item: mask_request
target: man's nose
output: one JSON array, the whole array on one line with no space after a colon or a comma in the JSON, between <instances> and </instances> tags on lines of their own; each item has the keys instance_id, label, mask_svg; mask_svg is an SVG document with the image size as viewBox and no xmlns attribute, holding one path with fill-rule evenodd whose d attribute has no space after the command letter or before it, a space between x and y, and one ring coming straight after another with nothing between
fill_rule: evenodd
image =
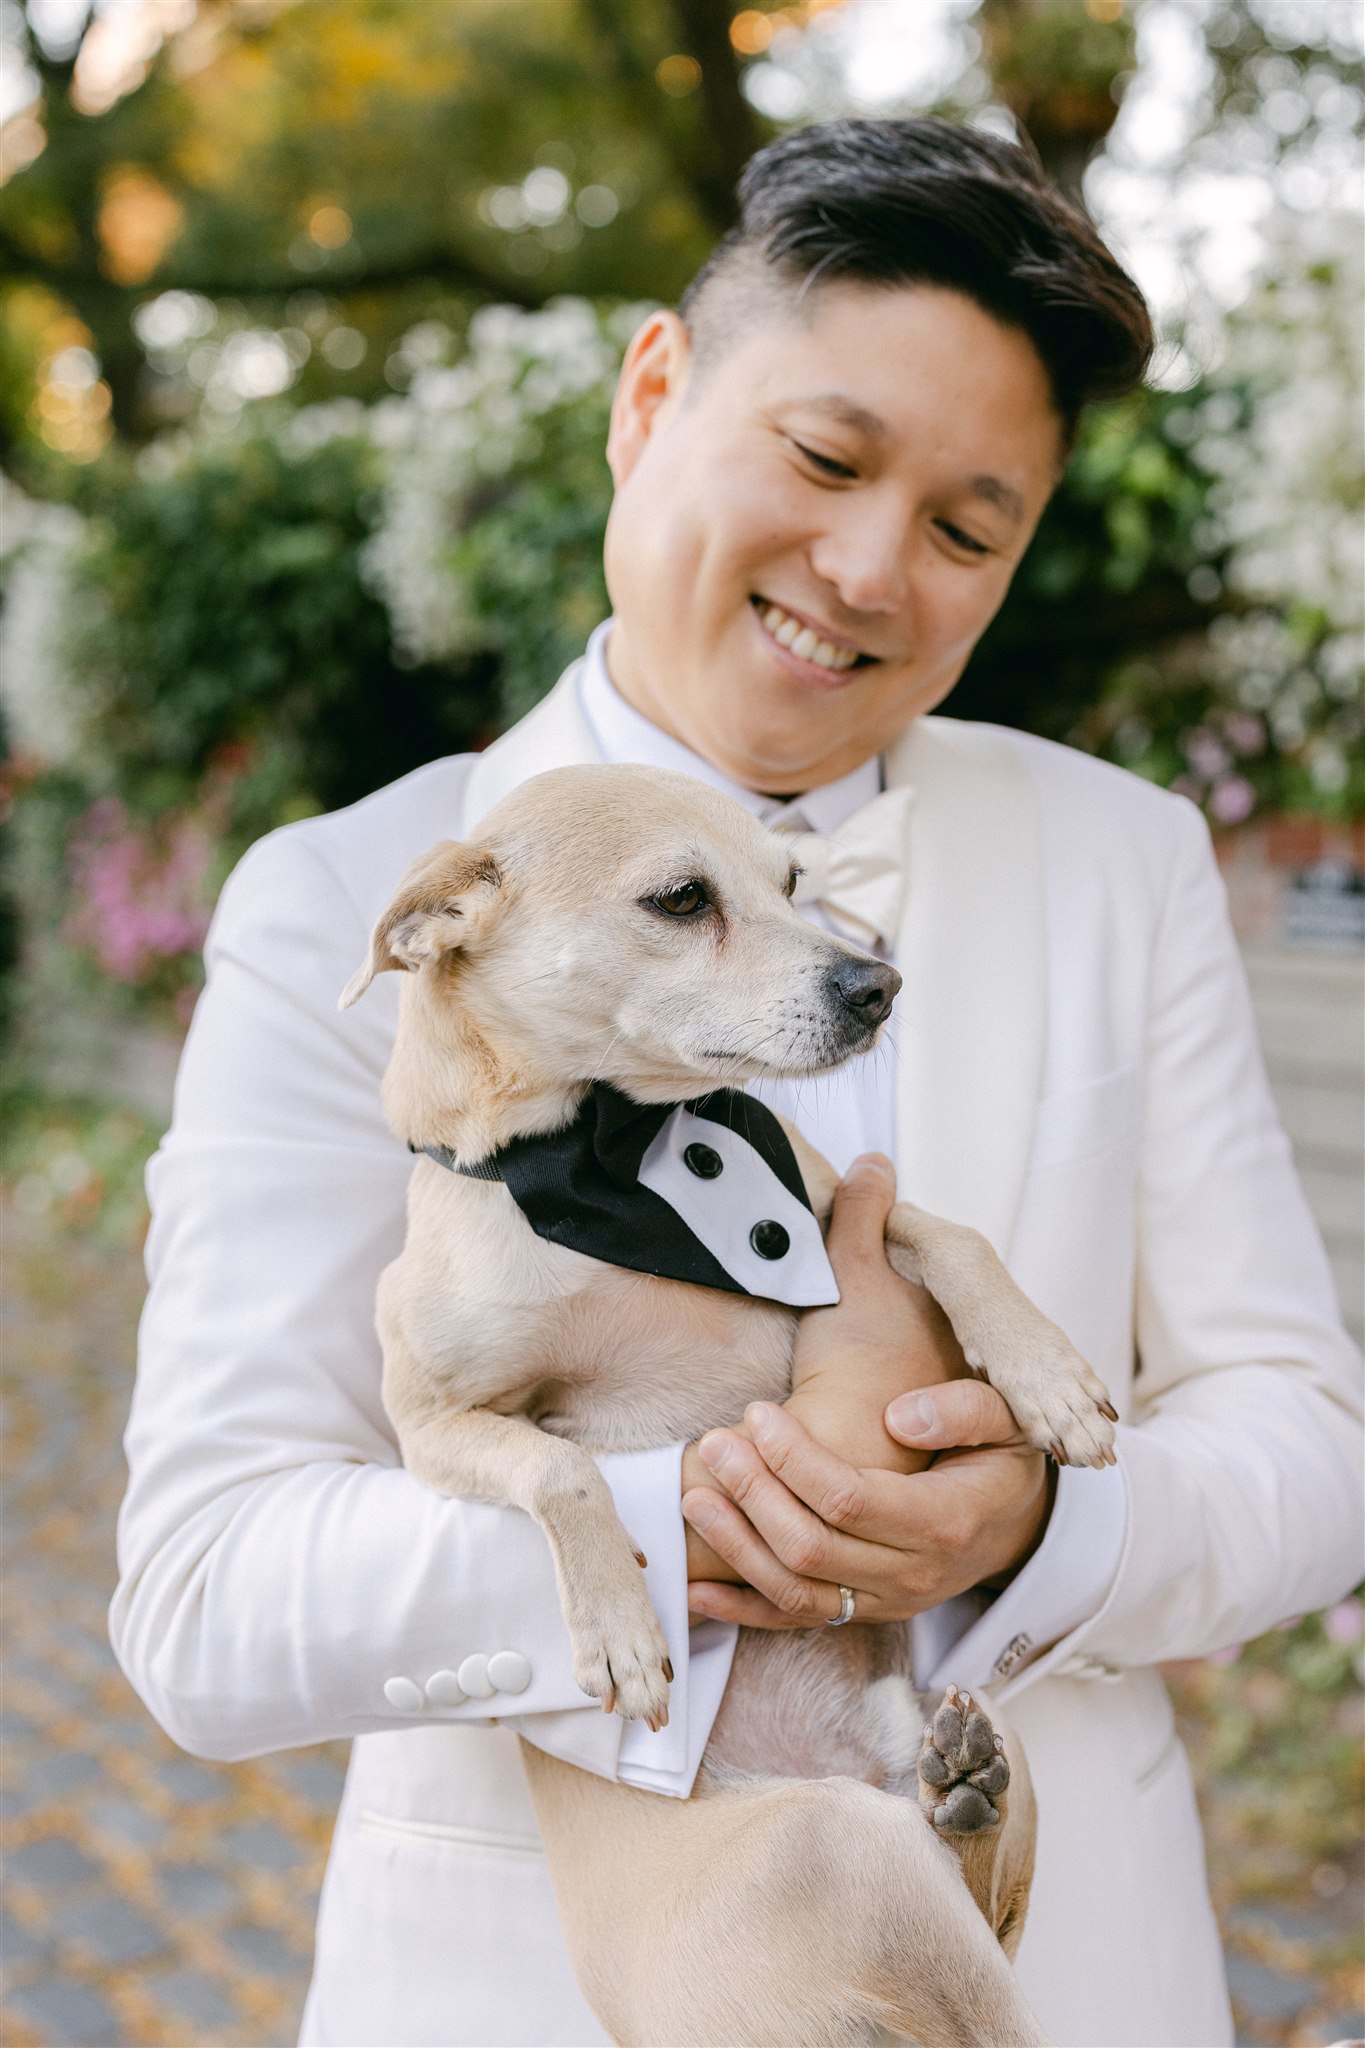
<instances>
[{"instance_id":1,"label":"man's nose","mask_svg":"<svg viewBox=\"0 0 1365 2048\"><path fill-rule=\"evenodd\" d=\"M834 591L844 612L871 615L894 613L902 609L908 595L910 540L903 508L888 502L857 507L855 515L850 493L848 514L811 546L810 559L815 574Z\"/></svg>"},{"instance_id":2,"label":"man's nose","mask_svg":"<svg viewBox=\"0 0 1365 2048\"><path fill-rule=\"evenodd\" d=\"M896 995L902 984L902 977L893 967L874 960L849 958L839 962L828 974L832 994L862 1023L870 1029L879 1024L889 1013Z\"/></svg>"}]
</instances>

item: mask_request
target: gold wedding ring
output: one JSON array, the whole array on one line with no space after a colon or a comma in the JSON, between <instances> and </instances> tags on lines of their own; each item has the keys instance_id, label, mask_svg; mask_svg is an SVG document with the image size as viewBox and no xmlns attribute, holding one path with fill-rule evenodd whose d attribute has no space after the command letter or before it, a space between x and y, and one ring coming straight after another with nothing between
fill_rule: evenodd
<instances>
[{"instance_id":1,"label":"gold wedding ring","mask_svg":"<svg viewBox=\"0 0 1365 2048\"><path fill-rule=\"evenodd\" d=\"M838 1588L840 1599L839 1613L825 1623L830 1627L836 1627L844 1625L854 1619L856 1600L855 1590L841 1584Z\"/></svg>"}]
</instances>

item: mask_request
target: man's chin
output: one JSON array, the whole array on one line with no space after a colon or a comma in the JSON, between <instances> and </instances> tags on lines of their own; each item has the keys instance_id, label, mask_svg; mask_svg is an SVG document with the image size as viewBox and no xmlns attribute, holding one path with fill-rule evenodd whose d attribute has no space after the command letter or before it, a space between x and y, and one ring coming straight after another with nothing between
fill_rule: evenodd
<instances>
[{"instance_id":1,"label":"man's chin","mask_svg":"<svg viewBox=\"0 0 1365 2048\"><path fill-rule=\"evenodd\" d=\"M769 676L736 683L710 710L708 743L697 749L743 785L770 794L796 794L838 777L878 751L878 742L870 737L860 753L857 736L859 722L847 697L814 707L799 686L791 688Z\"/></svg>"}]
</instances>

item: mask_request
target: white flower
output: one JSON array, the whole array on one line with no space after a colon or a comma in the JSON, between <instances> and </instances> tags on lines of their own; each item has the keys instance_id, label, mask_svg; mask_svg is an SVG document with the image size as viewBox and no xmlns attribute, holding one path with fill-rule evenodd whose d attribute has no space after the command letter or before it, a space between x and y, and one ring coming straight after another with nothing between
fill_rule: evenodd
<instances>
[{"instance_id":1,"label":"white flower","mask_svg":"<svg viewBox=\"0 0 1365 2048\"><path fill-rule=\"evenodd\" d=\"M1240 428L1218 410L1218 396L1206 401L1195 456L1212 477L1211 506L1231 547L1225 579L1241 595L1283 608L1310 607L1340 633L1365 625L1365 591L1359 536L1365 501L1365 467L1360 400L1362 375L1361 240L1355 215L1329 213L1315 218L1285 212L1267 228L1265 275L1229 321L1219 382L1250 397L1250 418Z\"/></svg>"},{"instance_id":2,"label":"white flower","mask_svg":"<svg viewBox=\"0 0 1365 2048\"><path fill-rule=\"evenodd\" d=\"M48 767L77 761L81 750L82 707L62 659L63 632L71 610L71 571L84 534L84 520L71 508L29 499L8 479L0 475L0 528L3 532L4 603L0 615L0 695L10 744Z\"/></svg>"},{"instance_id":3,"label":"white flower","mask_svg":"<svg viewBox=\"0 0 1365 2048\"><path fill-rule=\"evenodd\" d=\"M450 658L475 646L477 635L450 556L472 492L539 452L538 419L564 405L610 394L622 346L646 309L620 306L603 317L585 300L560 299L533 313L500 304L480 308L471 319L464 357L457 366L430 364L417 371L405 396L383 401L372 412L372 435L385 460L386 478L380 520L364 552L364 574L388 607L396 645L410 661Z\"/></svg>"}]
</instances>

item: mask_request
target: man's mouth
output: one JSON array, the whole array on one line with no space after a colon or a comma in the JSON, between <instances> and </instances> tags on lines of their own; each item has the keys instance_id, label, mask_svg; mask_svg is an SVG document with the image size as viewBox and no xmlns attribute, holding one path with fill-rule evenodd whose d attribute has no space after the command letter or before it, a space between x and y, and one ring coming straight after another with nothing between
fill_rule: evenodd
<instances>
[{"instance_id":1,"label":"man's mouth","mask_svg":"<svg viewBox=\"0 0 1365 2048\"><path fill-rule=\"evenodd\" d=\"M764 631L780 646L799 658L836 673L870 663L874 658L853 645L822 636L809 624L758 594L751 601Z\"/></svg>"}]
</instances>

